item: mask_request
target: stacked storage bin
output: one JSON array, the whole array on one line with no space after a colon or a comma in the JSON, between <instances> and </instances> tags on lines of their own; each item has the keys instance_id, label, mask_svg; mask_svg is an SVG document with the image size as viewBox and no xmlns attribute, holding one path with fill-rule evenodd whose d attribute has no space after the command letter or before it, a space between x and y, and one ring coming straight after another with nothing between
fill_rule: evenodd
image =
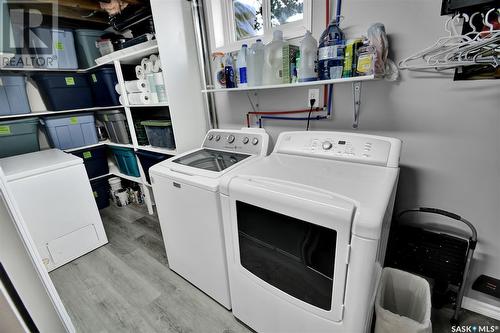
<instances>
[{"instance_id":1,"label":"stacked storage bin","mask_svg":"<svg viewBox=\"0 0 500 333\"><path fill-rule=\"evenodd\" d=\"M108 111L98 112L97 116L100 121L104 123L110 139L112 142L124 144L129 144L130 142L129 134L128 129L126 117L120 110L112 110Z\"/></svg>"},{"instance_id":2,"label":"stacked storage bin","mask_svg":"<svg viewBox=\"0 0 500 333\"><path fill-rule=\"evenodd\" d=\"M90 179L105 175L109 173L109 168L107 159L106 148L105 146L98 146L96 147L88 148L75 151L72 152L72 154L81 158L84 160L84 163L88 176Z\"/></svg>"},{"instance_id":3,"label":"stacked storage bin","mask_svg":"<svg viewBox=\"0 0 500 333\"><path fill-rule=\"evenodd\" d=\"M32 42L35 50L40 50L35 54L36 60L32 66L53 69L77 69L78 65L73 34L73 31L68 29L57 29L41 27L33 29L38 38L34 38L29 42ZM46 45L51 45L51 54L46 54Z\"/></svg>"},{"instance_id":4,"label":"stacked storage bin","mask_svg":"<svg viewBox=\"0 0 500 333\"><path fill-rule=\"evenodd\" d=\"M27 118L25 119L0 122L0 158L32 152L39 151L38 130L38 125L39 123L38 118Z\"/></svg>"},{"instance_id":5,"label":"stacked storage bin","mask_svg":"<svg viewBox=\"0 0 500 333\"><path fill-rule=\"evenodd\" d=\"M98 209L102 209L108 207L109 205L109 185L106 177L98 179L96 179L91 181L91 186L93 193Z\"/></svg>"},{"instance_id":6,"label":"stacked storage bin","mask_svg":"<svg viewBox=\"0 0 500 333\"><path fill-rule=\"evenodd\" d=\"M14 75L10 76L0 76L0 116L23 114L31 113L26 90L26 78L21 75Z\"/></svg>"},{"instance_id":7,"label":"stacked storage bin","mask_svg":"<svg viewBox=\"0 0 500 333\"><path fill-rule=\"evenodd\" d=\"M87 74L67 73L52 73L48 74L38 74L33 76L33 77L41 91L44 102L48 110L58 111L93 107L93 98Z\"/></svg>"},{"instance_id":8,"label":"stacked storage bin","mask_svg":"<svg viewBox=\"0 0 500 333\"><path fill-rule=\"evenodd\" d=\"M149 173L149 169L154 165L171 157L171 156L166 155L158 153L140 150L137 150L136 153L138 157L146 176L147 182L151 184Z\"/></svg>"},{"instance_id":9,"label":"stacked storage bin","mask_svg":"<svg viewBox=\"0 0 500 333\"><path fill-rule=\"evenodd\" d=\"M134 122L134 126L136 134L137 140L138 140L138 144L142 146L146 146L150 144L149 143L146 132L145 126L141 124L141 120L137 119L135 119Z\"/></svg>"},{"instance_id":10,"label":"stacked storage bin","mask_svg":"<svg viewBox=\"0 0 500 333\"><path fill-rule=\"evenodd\" d=\"M100 52L96 45L96 41L105 33L104 31L87 29L75 29L75 35L76 47L78 58L78 63L80 68L87 68L92 67L96 65L95 60L100 57Z\"/></svg>"},{"instance_id":11,"label":"stacked storage bin","mask_svg":"<svg viewBox=\"0 0 500 333\"><path fill-rule=\"evenodd\" d=\"M121 173L131 176L136 177L140 177L140 174L136 158L133 149L118 147L111 147L111 151L113 152L117 165Z\"/></svg>"},{"instance_id":12,"label":"stacked storage bin","mask_svg":"<svg viewBox=\"0 0 500 333\"><path fill-rule=\"evenodd\" d=\"M115 87L117 85L118 81L114 67L103 67L93 70L90 74L90 83L92 91L94 98L94 105L102 107L120 105L119 100L119 94L116 92Z\"/></svg>"},{"instance_id":13,"label":"stacked storage bin","mask_svg":"<svg viewBox=\"0 0 500 333\"><path fill-rule=\"evenodd\" d=\"M140 123L145 126L146 131L149 143L153 146L165 148L170 149L175 149L175 143L174 138L171 121L167 120L147 120Z\"/></svg>"},{"instance_id":14,"label":"stacked storage bin","mask_svg":"<svg viewBox=\"0 0 500 333\"><path fill-rule=\"evenodd\" d=\"M95 125L94 115L91 113L86 113L70 116L60 116L46 117L42 118L42 122L45 126L48 137L50 142L53 147L58 148L62 150L97 144L98 140Z\"/></svg>"}]
</instances>

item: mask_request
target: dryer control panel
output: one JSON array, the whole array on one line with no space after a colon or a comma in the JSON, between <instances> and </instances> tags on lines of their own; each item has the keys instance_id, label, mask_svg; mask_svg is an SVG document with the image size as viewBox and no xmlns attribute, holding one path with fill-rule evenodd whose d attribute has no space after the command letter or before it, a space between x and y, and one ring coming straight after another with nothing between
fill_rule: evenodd
<instances>
[{"instance_id":1,"label":"dryer control panel","mask_svg":"<svg viewBox=\"0 0 500 333\"><path fill-rule=\"evenodd\" d=\"M401 147L401 142L399 139L356 133L334 132L321 132L309 131L307 132L287 132L281 133L273 153L280 153L296 155L311 156L322 158L348 161L353 162L393 167L399 166L399 158Z\"/></svg>"},{"instance_id":2,"label":"dryer control panel","mask_svg":"<svg viewBox=\"0 0 500 333\"><path fill-rule=\"evenodd\" d=\"M202 147L205 148L220 150L232 151L240 153L255 155L267 155L269 138L267 133L262 129L244 128L241 130L210 130L207 134L203 143Z\"/></svg>"}]
</instances>

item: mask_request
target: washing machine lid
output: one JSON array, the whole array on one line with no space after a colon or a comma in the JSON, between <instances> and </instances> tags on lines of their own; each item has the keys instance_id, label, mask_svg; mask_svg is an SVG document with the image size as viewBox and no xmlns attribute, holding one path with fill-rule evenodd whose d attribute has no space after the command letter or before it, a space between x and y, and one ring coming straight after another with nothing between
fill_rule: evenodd
<instances>
[{"instance_id":1,"label":"washing machine lid","mask_svg":"<svg viewBox=\"0 0 500 333\"><path fill-rule=\"evenodd\" d=\"M282 154L273 154L267 157L240 167L221 180L220 192L230 196L232 189L243 181L247 184L254 182L255 184L262 183L262 179L266 179L284 183L288 186L306 187L310 189L317 189L319 193L330 193L336 197L343 198L353 203L356 208L352 231L356 235L372 239L379 239L383 219L398 178L399 169L374 165L370 165ZM313 195L309 200L317 200Z\"/></svg>"},{"instance_id":2,"label":"washing machine lid","mask_svg":"<svg viewBox=\"0 0 500 333\"><path fill-rule=\"evenodd\" d=\"M0 159L0 167L3 171L7 181L11 181L63 168L84 163L82 159L76 156L64 152L58 149L52 149L20 155Z\"/></svg>"}]
</instances>

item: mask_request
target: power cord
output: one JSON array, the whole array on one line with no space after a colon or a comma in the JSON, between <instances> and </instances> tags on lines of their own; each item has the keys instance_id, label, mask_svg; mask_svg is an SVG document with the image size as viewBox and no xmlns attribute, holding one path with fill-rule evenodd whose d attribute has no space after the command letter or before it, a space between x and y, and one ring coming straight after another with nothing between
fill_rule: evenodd
<instances>
[{"instance_id":1,"label":"power cord","mask_svg":"<svg viewBox=\"0 0 500 333\"><path fill-rule=\"evenodd\" d=\"M308 114L307 121L306 131L309 131L310 123L310 119L314 106L316 100L314 99L310 99L310 110Z\"/></svg>"}]
</instances>

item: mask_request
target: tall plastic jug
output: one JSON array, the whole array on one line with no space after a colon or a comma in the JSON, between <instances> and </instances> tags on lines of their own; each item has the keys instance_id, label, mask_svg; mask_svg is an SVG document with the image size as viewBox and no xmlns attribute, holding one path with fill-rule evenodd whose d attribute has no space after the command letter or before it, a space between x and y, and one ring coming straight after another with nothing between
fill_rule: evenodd
<instances>
[{"instance_id":1,"label":"tall plastic jug","mask_svg":"<svg viewBox=\"0 0 500 333\"><path fill-rule=\"evenodd\" d=\"M265 46L264 79L264 85L283 84L283 72L283 47L288 44L288 43L283 40L283 32L279 30L275 30L273 33L273 39L270 43Z\"/></svg>"},{"instance_id":2,"label":"tall plastic jug","mask_svg":"<svg viewBox=\"0 0 500 333\"><path fill-rule=\"evenodd\" d=\"M247 82L247 50L247 44L243 44L242 47L239 52L238 55L236 63L238 70L238 87L245 87L248 85Z\"/></svg>"},{"instance_id":3,"label":"tall plastic jug","mask_svg":"<svg viewBox=\"0 0 500 333\"><path fill-rule=\"evenodd\" d=\"M317 80L317 74L316 69L318 46L317 41L315 40L310 31L307 31L300 45L300 55L301 59L300 66L298 69L298 78L299 82L313 81Z\"/></svg>"},{"instance_id":4,"label":"tall plastic jug","mask_svg":"<svg viewBox=\"0 0 500 333\"><path fill-rule=\"evenodd\" d=\"M318 76L320 80L324 80L340 78L342 77L344 54L344 35L342 31L339 27L339 23L334 19L323 33L320 39L320 43L318 53Z\"/></svg>"},{"instance_id":5,"label":"tall plastic jug","mask_svg":"<svg viewBox=\"0 0 500 333\"><path fill-rule=\"evenodd\" d=\"M257 39L255 44L254 42L251 47L248 51L247 64L247 80L249 86L257 86L262 85L263 81L264 54L265 47L263 44L261 39Z\"/></svg>"},{"instance_id":6,"label":"tall plastic jug","mask_svg":"<svg viewBox=\"0 0 500 333\"><path fill-rule=\"evenodd\" d=\"M229 52L225 57L225 62L224 60L225 68L224 67L225 78L226 88L235 88L236 84L234 72L234 68L233 63L232 56Z\"/></svg>"}]
</instances>

